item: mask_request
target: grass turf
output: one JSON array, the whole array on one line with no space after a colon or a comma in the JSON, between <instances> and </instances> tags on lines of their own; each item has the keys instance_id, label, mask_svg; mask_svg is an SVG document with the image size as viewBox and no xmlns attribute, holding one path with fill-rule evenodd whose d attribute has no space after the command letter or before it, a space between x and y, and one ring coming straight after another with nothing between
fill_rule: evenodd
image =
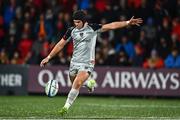
<instances>
[{"instance_id":1,"label":"grass turf","mask_svg":"<svg viewBox=\"0 0 180 120\"><path fill-rule=\"evenodd\" d=\"M94 118L94 119L98 118L99 119L103 118L103 119L107 118L111 119L115 118L120 119L180 119L180 99L154 99L132 98L125 98L103 97L88 97L80 96L75 102L68 112L68 114L63 118L71 119L77 118L78 119L85 119L89 118L90 119ZM62 118L58 113L58 110L63 106L67 96L57 96L53 98L49 98L46 96L0 96L0 119L6 119L10 118L12 119L16 118L27 119L25 118L32 119L55 119Z\"/></svg>"}]
</instances>

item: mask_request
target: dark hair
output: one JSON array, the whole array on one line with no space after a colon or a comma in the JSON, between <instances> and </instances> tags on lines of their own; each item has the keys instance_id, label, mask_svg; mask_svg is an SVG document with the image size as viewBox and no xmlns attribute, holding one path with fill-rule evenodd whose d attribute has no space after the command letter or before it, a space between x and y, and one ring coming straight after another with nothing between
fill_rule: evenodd
<instances>
[{"instance_id":1,"label":"dark hair","mask_svg":"<svg viewBox=\"0 0 180 120\"><path fill-rule=\"evenodd\" d=\"M86 17L86 13L82 10L77 10L79 11L75 11L73 14L73 20L81 20L82 22L86 22L87 21Z\"/></svg>"}]
</instances>

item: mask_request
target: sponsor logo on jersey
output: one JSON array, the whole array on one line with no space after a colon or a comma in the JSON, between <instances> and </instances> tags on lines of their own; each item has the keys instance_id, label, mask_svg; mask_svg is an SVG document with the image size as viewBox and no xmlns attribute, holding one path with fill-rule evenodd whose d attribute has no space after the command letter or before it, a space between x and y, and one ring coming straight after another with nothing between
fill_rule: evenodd
<instances>
[{"instance_id":1,"label":"sponsor logo on jersey","mask_svg":"<svg viewBox=\"0 0 180 120\"><path fill-rule=\"evenodd\" d=\"M80 33L80 36L83 37L83 33Z\"/></svg>"}]
</instances>

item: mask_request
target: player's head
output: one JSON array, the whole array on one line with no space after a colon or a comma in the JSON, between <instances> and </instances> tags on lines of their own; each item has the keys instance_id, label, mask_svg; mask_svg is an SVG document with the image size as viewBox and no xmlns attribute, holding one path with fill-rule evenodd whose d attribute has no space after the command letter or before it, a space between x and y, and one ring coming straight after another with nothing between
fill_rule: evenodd
<instances>
[{"instance_id":1,"label":"player's head","mask_svg":"<svg viewBox=\"0 0 180 120\"><path fill-rule=\"evenodd\" d=\"M86 18L86 13L82 10L77 10L79 11L75 11L73 14L73 21L76 27L79 29L83 27L85 22L87 21Z\"/></svg>"}]
</instances>

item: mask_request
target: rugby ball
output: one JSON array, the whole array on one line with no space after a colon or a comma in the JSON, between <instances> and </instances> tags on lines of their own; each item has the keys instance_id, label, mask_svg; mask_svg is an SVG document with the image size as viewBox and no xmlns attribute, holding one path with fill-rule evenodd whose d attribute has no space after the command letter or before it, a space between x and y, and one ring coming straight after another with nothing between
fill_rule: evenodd
<instances>
[{"instance_id":1,"label":"rugby ball","mask_svg":"<svg viewBox=\"0 0 180 120\"><path fill-rule=\"evenodd\" d=\"M54 97L58 92L59 86L57 81L55 80L50 80L46 83L45 88L45 92L48 97Z\"/></svg>"}]
</instances>

